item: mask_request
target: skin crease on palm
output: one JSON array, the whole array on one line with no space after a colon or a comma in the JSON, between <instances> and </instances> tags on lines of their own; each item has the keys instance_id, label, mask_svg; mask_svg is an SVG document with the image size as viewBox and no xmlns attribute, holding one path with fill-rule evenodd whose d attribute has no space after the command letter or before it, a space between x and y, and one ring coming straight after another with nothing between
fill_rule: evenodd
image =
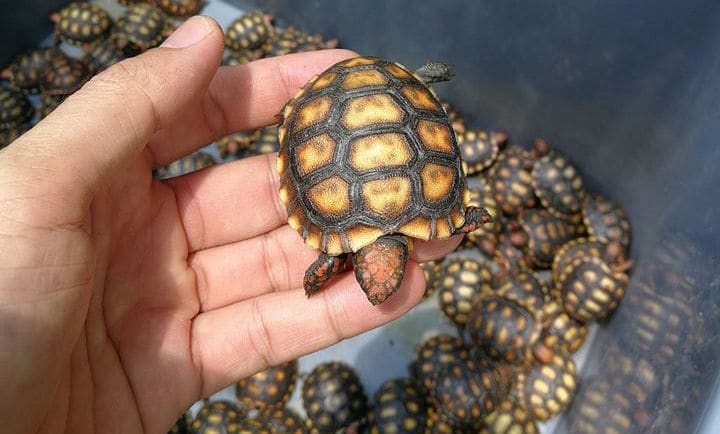
<instances>
[{"instance_id":1,"label":"skin crease on palm","mask_svg":"<svg viewBox=\"0 0 720 434\"><path fill-rule=\"evenodd\" d=\"M181 27L163 46L117 65L97 76L38 125L0 153L0 385L0 427L8 433L165 433L191 403L270 365L298 357L393 320L417 304L425 283L417 262L440 257L455 247L460 239L415 244L400 291L377 308L369 304L350 270L333 280L323 292L306 300L302 287L303 272L317 256L286 223L285 210L277 196L278 184L273 155L253 157L163 182L153 179L151 167L169 163L228 133L273 124L281 107L311 76L355 53L339 50L305 53L218 69L223 52L223 32L211 18L194 17Z\"/></svg>"}]
</instances>

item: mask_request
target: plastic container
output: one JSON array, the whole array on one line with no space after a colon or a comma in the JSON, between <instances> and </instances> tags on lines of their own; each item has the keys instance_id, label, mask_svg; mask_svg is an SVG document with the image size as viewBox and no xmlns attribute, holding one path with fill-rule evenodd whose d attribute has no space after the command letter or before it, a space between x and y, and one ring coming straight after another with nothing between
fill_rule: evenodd
<instances>
[{"instance_id":1,"label":"plastic container","mask_svg":"<svg viewBox=\"0 0 720 434\"><path fill-rule=\"evenodd\" d=\"M361 53L386 57L414 68L430 58L454 64L457 78L435 89L460 109L472 126L507 129L513 142L526 143L541 135L577 163L590 190L608 195L626 209L633 227L632 255L636 263L627 297L609 323L600 326L588 348L588 361L582 369L580 393L568 414L544 432L577 432L583 422L600 429L617 423L623 433L720 433L720 397L718 393L720 301L720 136L720 41L717 37L720 3L709 0L630 2L615 0L588 2L561 0L550 2L393 1L373 0L358 1L274 0L263 2L227 1L244 9L258 7L274 14L280 25L287 23L340 40L343 46ZM446 327L433 309L423 305L393 324L300 360L302 371L321 360L343 357L355 363L370 394L387 378L405 374L405 366L420 335ZM45 38L52 28L44 16L68 1L30 0L21 3L2 1L0 20L0 62ZM598 395L602 402L598 419L593 421L582 408ZM213 0L208 7L223 16L226 7Z\"/></svg>"}]
</instances>

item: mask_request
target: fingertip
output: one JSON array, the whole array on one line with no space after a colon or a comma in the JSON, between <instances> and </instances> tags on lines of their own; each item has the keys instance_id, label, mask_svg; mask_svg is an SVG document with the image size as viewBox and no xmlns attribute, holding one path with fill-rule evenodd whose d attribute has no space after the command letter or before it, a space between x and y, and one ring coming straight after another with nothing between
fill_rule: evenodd
<instances>
[{"instance_id":1,"label":"fingertip","mask_svg":"<svg viewBox=\"0 0 720 434\"><path fill-rule=\"evenodd\" d=\"M463 239L463 235L455 235L450 238L442 240L428 240L430 241L414 240L413 249L411 252L411 258L420 263L439 259L454 251Z\"/></svg>"}]
</instances>

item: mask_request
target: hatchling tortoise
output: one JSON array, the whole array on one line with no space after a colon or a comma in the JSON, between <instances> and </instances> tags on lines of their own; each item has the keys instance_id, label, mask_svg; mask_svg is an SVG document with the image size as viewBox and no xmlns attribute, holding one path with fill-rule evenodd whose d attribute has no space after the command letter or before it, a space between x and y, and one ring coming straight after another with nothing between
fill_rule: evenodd
<instances>
[{"instance_id":1,"label":"hatchling tortoise","mask_svg":"<svg viewBox=\"0 0 720 434\"><path fill-rule=\"evenodd\" d=\"M90 45L83 59L93 73L98 73L106 69L122 60L126 57L122 49L118 47L116 41L112 38L100 40Z\"/></svg>"},{"instance_id":2,"label":"hatchling tortoise","mask_svg":"<svg viewBox=\"0 0 720 434\"><path fill-rule=\"evenodd\" d=\"M242 408L257 409L270 406L282 406L288 401L294 389L297 378L297 361L290 361L267 369L239 381L236 385L236 396Z\"/></svg>"},{"instance_id":3,"label":"hatchling tortoise","mask_svg":"<svg viewBox=\"0 0 720 434\"><path fill-rule=\"evenodd\" d=\"M281 32L276 32L273 37L268 39L263 46L263 50L266 56L271 57L279 56L294 53L298 46L306 40L307 34L293 27L290 27Z\"/></svg>"},{"instance_id":4,"label":"hatchling tortoise","mask_svg":"<svg viewBox=\"0 0 720 434\"><path fill-rule=\"evenodd\" d=\"M539 434L539 429L534 419L525 408L518 404L513 399L506 399L498 405L496 410L486 417L484 421L486 426L479 434Z\"/></svg>"},{"instance_id":5,"label":"hatchling tortoise","mask_svg":"<svg viewBox=\"0 0 720 434\"><path fill-rule=\"evenodd\" d=\"M374 398L375 406L371 414L370 434L404 434L423 433L426 428L428 411L426 397L421 387L414 378L398 378L389 380L381 385Z\"/></svg>"},{"instance_id":6,"label":"hatchling tortoise","mask_svg":"<svg viewBox=\"0 0 720 434\"><path fill-rule=\"evenodd\" d=\"M260 135L260 130L252 130L250 131L244 131L230 134L218 140L216 143L220 154L223 159L235 156L244 156L250 149L253 143Z\"/></svg>"},{"instance_id":7,"label":"hatchling tortoise","mask_svg":"<svg viewBox=\"0 0 720 434\"><path fill-rule=\"evenodd\" d=\"M57 48L41 48L31 50L17 56L9 66L0 73L0 78L4 78L9 80L13 87L20 90L25 93L35 94L41 92L41 87L44 82L47 66L53 56L63 53Z\"/></svg>"},{"instance_id":8,"label":"hatchling tortoise","mask_svg":"<svg viewBox=\"0 0 720 434\"><path fill-rule=\"evenodd\" d=\"M85 82L90 78L90 71L85 62L79 59L75 59L63 54L53 55L47 66L45 74L45 79L42 86L44 93L52 96L65 95L69 95L80 89Z\"/></svg>"},{"instance_id":9,"label":"hatchling tortoise","mask_svg":"<svg viewBox=\"0 0 720 434\"><path fill-rule=\"evenodd\" d=\"M152 48L159 46L164 39L169 35L172 29L170 25L167 15L155 6L147 3L138 3L130 5L123 15L118 19L113 36L118 46L122 48L127 55L133 56Z\"/></svg>"},{"instance_id":10,"label":"hatchling tortoise","mask_svg":"<svg viewBox=\"0 0 720 434\"><path fill-rule=\"evenodd\" d=\"M438 371L445 365L469 359L470 354L462 339L456 336L452 336L447 334L441 334L429 338L420 343L416 349L416 359L411 366L411 374L415 376L427 392L433 388L433 380Z\"/></svg>"},{"instance_id":11,"label":"hatchling tortoise","mask_svg":"<svg viewBox=\"0 0 720 434\"><path fill-rule=\"evenodd\" d=\"M538 362L533 365L532 369L527 372L521 372L518 377L516 386L518 399L523 408L529 411L532 417L539 421L544 421L558 415L566 410L574 398L577 387L576 368L571 356L567 353L562 351L556 351L547 363Z\"/></svg>"},{"instance_id":12,"label":"hatchling tortoise","mask_svg":"<svg viewBox=\"0 0 720 434\"><path fill-rule=\"evenodd\" d=\"M432 296L436 291L439 286L442 271L442 267L439 261L430 261L419 264L424 274L426 285L425 291L423 296L423 300L424 300Z\"/></svg>"},{"instance_id":13,"label":"hatchling tortoise","mask_svg":"<svg viewBox=\"0 0 720 434\"><path fill-rule=\"evenodd\" d=\"M255 50L259 49L273 36L275 31L269 15L259 11L254 11L240 17L231 23L225 31L225 44L227 48L233 51L250 50Z\"/></svg>"},{"instance_id":14,"label":"hatchling tortoise","mask_svg":"<svg viewBox=\"0 0 720 434\"><path fill-rule=\"evenodd\" d=\"M258 137L252 142L248 151L248 155L259 155L277 152L279 148L278 133L278 127L275 125L261 129Z\"/></svg>"},{"instance_id":15,"label":"hatchling tortoise","mask_svg":"<svg viewBox=\"0 0 720 434\"><path fill-rule=\"evenodd\" d=\"M413 74L398 64L374 57L357 57L338 63L309 81L283 109L278 134L280 145L277 166L280 176L280 197L287 207L289 225L300 233L306 244L321 251L319 258L306 272L304 285L307 296L317 293L330 278L344 269L347 254L352 252L356 279L372 304L377 305L396 292L401 283L412 239L444 239L458 233L471 232L481 224L492 220L487 210L466 206L468 199L459 151L447 115L427 84L448 79L451 74L447 65L429 62Z\"/></svg>"},{"instance_id":16,"label":"hatchling tortoise","mask_svg":"<svg viewBox=\"0 0 720 434\"><path fill-rule=\"evenodd\" d=\"M519 225L511 225L512 236L511 241L515 243L516 247L522 247L525 251L528 262L534 268L543 269L550 268L556 253L565 243L583 234L584 226L555 216L545 209L524 209L519 218Z\"/></svg>"},{"instance_id":17,"label":"hatchling tortoise","mask_svg":"<svg viewBox=\"0 0 720 434\"><path fill-rule=\"evenodd\" d=\"M326 362L316 366L305 379L302 390L302 397L303 405L311 426L311 433L334 433L341 429L351 427L360 427L366 423L368 408L367 398L357 375L351 367L341 362Z\"/></svg>"},{"instance_id":18,"label":"hatchling tortoise","mask_svg":"<svg viewBox=\"0 0 720 434\"><path fill-rule=\"evenodd\" d=\"M40 100L38 104L37 109L38 118L43 119L49 115L53 111L61 104L65 97L66 96L61 95L53 96L55 95L42 94Z\"/></svg>"},{"instance_id":19,"label":"hatchling tortoise","mask_svg":"<svg viewBox=\"0 0 720 434\"><path fill-rule=\"evenodd\" d=\"M589 234L600 240L607 242L615 241L621 244L626 250L629 248L631 235L630 223L623 209L608 199L600 195L594 195L587 198L582 209L583 219Z\"/></svg>"},{"instance_id":20,"label":"hatchling tortoise","mask_svg":"<svg viewBox=\"0 0 720 434\"><path fill-rule=\"evenodd\" d=\"M574 354L581 347L587 337L589 331L586 325L576 320L569 316L557 301L553 300L543 306L544 318L544 326L541 337L543 344L548 348L554 351L559 350L564 350Z\"/></svg>"},{"instance_id":21,"label":"hatchling tortoise","mask_svg":"<svg viewBox=\"0 0 720 434\"><path fill-rule=\"evenodd\" d=\"M196 434L222 434L237 433L241 422L244 416L238 407L233 403L229 401L217 401L213 402L206 402L198 412L191 425L192 432Z\"/></svg>"},{"instance_id":22,"label":"hatchling tortoise","mask_svg":"<svg viewBox=\"0 0 720 434\"><path fill-rule=\"evenodd\" d=\"M466 256L456 256L447 259L443 265L442 275L439 282L439 288L438 299L440 308L447 318L459 327L464 327L468 322L474 304L478 298L493 294L493 275L491 265L486 261Z\"/></svg>"},{"instance_id":23,"label":"hatchling tortoise","mask_svg":"<svg viewBox=\"0 0 720 434\"><path fill-rule=\"evenodd\" d=\"M179 417L175 424L167 434L190 434L190 428L192 421L192 419L188 413L185 413Z\"/></svg>"},{"instance_id":24,"label":"hatchling tortoise","mask_svg":"<svg viewBox=\"0 0 720 434\"><path fill-rule=\"evenodd\" d=\"M31 128L31 123L24 123L24 124L8 127L10 128L0 128L0 149L10 144L27 131Z\"/></svg>"},{"instance_id":25,"label":"hatchling tortoise","mask_svg":"<svg viewBox=\"0 0 720 434\"><path fill-rule=\"evenodd\" d=\"M508 137L507 133L498 131L488 132L482 130L472 129L468 129L461 133L457 134L457 139L463 159L467 165L467 174L470 175L478 173L490 167L495 161L499 153L500 147L506 144Z\"/></svg>"},{"instance_id":26,"label":"hatchling tortoise","mask_svg":"<svg viewBox=\"0 0 720 434\"><path fill-rule=\"evenodd\" d=\"M267 407L260 412L259 419L270 429L271 434L307 434L306 421L293 410L286 407Z\"/></svg>"},{"instance_id":27,"label":"hatchling tortoise","mask_svg":"<svg viewBox=\"0 0 720 434\"><path fill-rule=\"evenodd\" d=\"M582 211L584 200L586 196L583 180L577 169L568 160L565 156L556 151L552 151L544 139L537 139L535 143L535 150L538 157L533 166L531 174L534 191L540 202L548 211L561 218L577 215Z\"/></svg>"},{"instance_id":28,"label":"hatchling tortoise","mask_svg":"<svg viewBox=\"0 0 720 434\"><path fill-rule=\"evenodd\" d=\"M31 120L34 114L34 109L24 94L13 89L7 89L0 86L0 129L7 129L14 128Z\"/></svg>"},{"instance_id":29,"label":"hatchling tortoise","mask_svg":"<svg viewBox=\"0 0 720 434\"><path fill-rule=\"evenodd\" d=\"M83 2L74 2L69 4L58 12L51 14L51 19L55 24L55 38L56 42L63 41L75 45L84 45L102 38L108 34L112 25L112 20L107 12L95 4Z\"/></svg>"},{"instance_id":30,"label":"hatchling tortoise","mask_svg":"<svg viewBox=\"0 0 720 434\"><path fill-rule=\"evenodd\" d=\"M443 108L446 112L449 120L456 134L463 133L466 129L465 120L454 106L448 102L442 100L441 104Z\"/></svg>"},{"instance_id":31,"label":"hatchling tortoise","mask_svg":"<svg viewBox=\"0 0 720 434\"><path fill-rule=\"evenodd\" d=\"M157 169L154 176L160 180L179 176L203 169L211 166L215 164L213 157L207 154L201 152L197 152Z\"/></svg>"},{"instance_id":32,"label":"hatchling tortoise","mask_svg":"<svg viewBox=\"0 0 720 434\"><path fill-rule=\"evenodd\" d=\"M500 152L495 163L490 169L489 178L495 195L495 199L502 212L509 217L519 214L524 208L533 208L537 202L532 185L531 169L533 162L531 155L525 150L517 146L513 145Z\"/></svg>"},{"instance_id":33,"label":"hatchling tortoise","mask_svg":"<svg viewBox=\"0 0 720 434\"><path fill-rule=\"evenodd\" d=\"M551 275L553 283L557 283L561 272L566 269L571 262L578 258L592 257L605 258L607 250L607 244L593 237L580 237L566 242L556 253L551 267L552 271Z\"/></svg>"},{"instance_id":34,"label":"hatchling tortoise","mask_svg":"<svg viewBox=\"0 0 720 434\"><path fill-rule=\"evenodd\" d=\"M542 311L549 296L549 291L536 273L530 270L525 269L523 270L514 270L497 274L495 276L495 294L504 297L512 297L523 300L523 302L527 304L535 311Z\"/></svg>"},{"instance_id":35,"label":"hatchling tortoise","mask_svg":"<svg viewBox=\"0 0 720 434\"><path fill-rule=\"evenodd\" d=\"M196 13L204 4L204 0L155 0L154 3L158 8L168 15L178 17L185 17Z\"/></svg>"}]
</instances>

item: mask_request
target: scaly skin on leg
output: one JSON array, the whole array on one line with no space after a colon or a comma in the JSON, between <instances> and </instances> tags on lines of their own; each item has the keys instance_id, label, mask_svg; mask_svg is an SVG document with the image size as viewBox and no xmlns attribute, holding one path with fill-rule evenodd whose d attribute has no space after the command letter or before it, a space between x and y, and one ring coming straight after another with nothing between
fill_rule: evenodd
<instances>
[{"instance_id":1,"label":"scaly skin on leg","mask_svg":"<svg viewBox=\"0 0 720 434\"><path fill-rule=\"evenodd\" d=\"M310 297L320 291L326 282L345 269L345 263L347 258L347 254L343 254L336 256L331 256L324 253L321 253L316 261L307 269L304 279L304 287L306 296Z\"/></svg>"},{"instance_id":2,"label":"scaly skin on leg","mask_svg":"<svg viewBox=\"0 0 720 434\"><path fill-rule=\"evenodd\" d=\"M353 257L353 263L357 280L363 290L372 304L377 305L396 292L401 284L408 255L407 238L399 236L386 236L378 239L374 243L359 250Z\"/></svg>"},{"instance_id":3,"label":"scaly skin on leg","mask_svg":"<svg viewBox=\"0 0 720 434\"><path fill-rule=\"evenodd\" d=\"M455 229L454 234L462 234L471 232L479 228L482 224L490 223L494 221L493 217L490 215L486 209L472 206L466 208L465 219L465 223L459 228Z\"/></svg>"}]
</instances>

